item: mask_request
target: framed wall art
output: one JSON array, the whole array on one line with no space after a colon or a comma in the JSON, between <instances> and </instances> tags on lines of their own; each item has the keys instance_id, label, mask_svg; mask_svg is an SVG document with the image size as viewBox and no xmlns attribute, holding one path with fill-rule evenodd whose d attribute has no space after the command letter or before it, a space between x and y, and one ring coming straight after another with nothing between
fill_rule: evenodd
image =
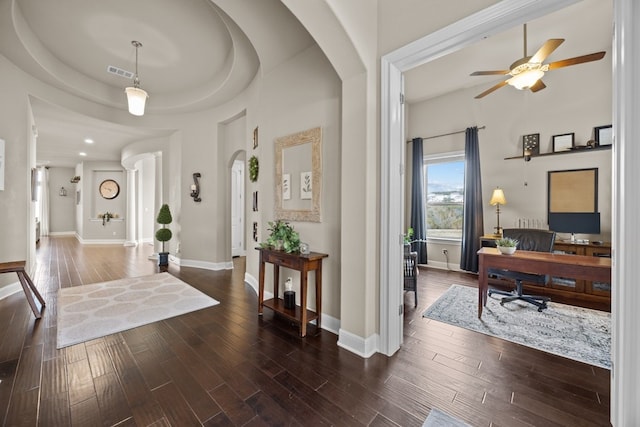
<instances>
[{"instance_id":1,"label":"framed wall art","mask_svg":"<svg viewBox=\"0 0 640 427\"><path fill-rule=\"evenodd\" d=\"M534 134L523 135L523 157L530 156L535 156L539 154L539 150L540 146L539 142L540 136L539 132Z\"/></svg>"},{"instance_id":2,"label":"framed wall art","mask_svg":"<svg viewBox=\"0 0 640 427\"><path fill-rule=\"evenodd\" d=\"M603 146L612 145L613 139L613 134L612 125L607 125L605 126L599 126L594 128L594 138L597 142L599 146Z\"/></svg>"},{"instance_id":3,"label":"framed wall art","mask_svg":"<svg viewBox=\"0 0 640 427\"><path fill-rule=\"evenodd\" d=\"M558 152L565 151L573 149L575 142L575 133L565 133L567 134L554 135L552 138L553 148L553 152Z\"/></svg>"},{"instance_id":4,"label":"framed wall art","mask_svg":"<svg viewBox=\"0 0 640 427\"><path fill-rule=\"evenodd\" d=\"M548 171L548 213L582 213L597 212L598 206L598 168L552 171Z\"/></svg>"}]
</instances>

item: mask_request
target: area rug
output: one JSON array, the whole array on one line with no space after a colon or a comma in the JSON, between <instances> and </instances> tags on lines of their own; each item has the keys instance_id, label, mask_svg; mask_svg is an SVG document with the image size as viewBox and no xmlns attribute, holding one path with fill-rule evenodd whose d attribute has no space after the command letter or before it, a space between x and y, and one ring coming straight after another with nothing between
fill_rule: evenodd
<instances>
[{"instance_id":1,"label":"area rug","mask_svg":"<svg viewBox=\"0 0 640 427\"><path fill-rule=\"evenodd\" d=\"M423 427L470 427L468 424L462 421L443 412L436 408L433 408L430 412L428 416L423 425Z\"/></svg>"},{"instance_id":2,"label":"area rug","mask_svg":"<svg viewBox=\"0 0 640 427\"><path fill-rule=\"evenodd\" d=\"M57 327L57 345L58 349L176 316L218 304L218 302L167 272L151 275L59 289L58 294Z\"/></svg>"},{"instance_id":3,"label":"area rug","mask_svg":"<svg viewBox=\"0 0 640 427\"><path fill-rule=\"evenodd\" d=\"M540 312L533 306L523 301L516 301L500 306L500 296L496 294L489 298L481 319L477 319L478 289L460 285L453 285L424 312L423 316L432 319L486 334L582 362L608 369L611 369L611 320L610 313L550 302L547 309Z\"/></svg>"}]
</instances>

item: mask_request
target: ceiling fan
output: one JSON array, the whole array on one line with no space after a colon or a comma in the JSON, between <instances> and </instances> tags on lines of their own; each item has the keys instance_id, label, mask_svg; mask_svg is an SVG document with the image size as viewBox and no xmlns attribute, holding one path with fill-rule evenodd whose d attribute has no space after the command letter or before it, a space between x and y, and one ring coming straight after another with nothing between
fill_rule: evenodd
<instances>
[{"instance_id":1,"label":"ceiling fan","mask_svg":"<svg viewBox=\"0 0 640 427\"><path fill-rule=\"evenodd\" d=\"M602 59L605 55L605 51L598 52L545 64L542 63L550 54L564 42L564 39L549 39L542 46L533 56L527 56L527 35L526 24L524 24L524 57L516 61L511 65L509 70L480 71L472 72L470 76L496 75L509 75L510 77L488 89L475 97L475 99L481 98L508 84L515 87L520 90L528 89L534 92L544 89L546 86L541 79L546 71L564 67Z\"/></svg>"}]
</instances>

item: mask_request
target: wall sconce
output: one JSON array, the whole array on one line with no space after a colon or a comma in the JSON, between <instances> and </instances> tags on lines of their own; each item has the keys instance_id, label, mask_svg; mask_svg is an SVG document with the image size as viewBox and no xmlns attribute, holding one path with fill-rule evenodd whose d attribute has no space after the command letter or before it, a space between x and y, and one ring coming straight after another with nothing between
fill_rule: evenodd
<instances>
[{"instance_id":1,"label":"wall sconce","mask_svg":"<svg viewBox=\"0 0 640 427\"><path fill-rule=\"evenodd\" d=\"M67 192L65 188L63 187L61 187L59 191L59 196L65 197L67 196Z\"/></svg>"},{"instance_id":2,"label":"wall sconce","mask_svg":"<svg viewBox=\"0 0 640 427\"><path fill-rule=\"evenodd\" d=\"M199 196L200 188L199 183L199 179L202 175L199 173L193 173L193 176L194 184L192 184L190 188L191 190L190 196L194 199L194 202L201 202L201 198Z\"/></svg>"}]
</instances>

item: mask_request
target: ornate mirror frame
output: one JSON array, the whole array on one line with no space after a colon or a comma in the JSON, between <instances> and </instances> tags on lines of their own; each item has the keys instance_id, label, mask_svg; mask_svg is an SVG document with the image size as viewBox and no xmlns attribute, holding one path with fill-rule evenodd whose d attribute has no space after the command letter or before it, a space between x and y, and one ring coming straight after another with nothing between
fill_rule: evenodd
<instances>
[{"instance_id":1,"label":"ornate mirror frame","mask_svg":"<svg viewBox=\"0 0 640 427\"><path fill-rule=\"evenodd\" d=\"M276 175L275 204L275 219L295 221L317 222L321 222L322 165L322 149L321 144L322 140L321 129L319 126L308 130L282 137L276 139L275 148L275 165ZM289 167L284 162L284 156L287 149L301 146L304 144L310 144L311 183L311 197L309 201L303 203L309 205L309 209L301 208L285 208L283 197L283 176L288 175L291 180L292 175L287 171L283 171L283 167ZM295 198L299 196L293 192ZM298 179L294 175L292 179Z\"/></svg>"}]
</instances>

